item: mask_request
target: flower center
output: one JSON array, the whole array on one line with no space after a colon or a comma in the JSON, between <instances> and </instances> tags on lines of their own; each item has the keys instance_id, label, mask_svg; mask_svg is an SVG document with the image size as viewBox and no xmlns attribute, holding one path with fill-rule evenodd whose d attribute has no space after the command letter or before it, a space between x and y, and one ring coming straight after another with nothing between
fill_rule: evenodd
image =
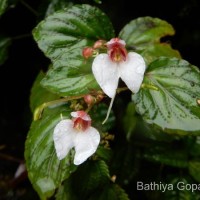
<instances>
[{"instance_id":1,"label":"flower center","mask_svg":"<svg viewBox=\"0 0 200 200\"><path fill-rule=\"evenodd\" d=\"M84 131L88 129L91 125L91 119L89 115L83 111L78 111L76 112L72 112L71 114L73 118L72 120L73 122L73 128L74 128L79 131Z\"/></svg>"},{"instance_id":2,"label":"flower center","mask_svg":"<svg viewBox=\"0 0 200 200\"><path fill-rule=\"evenodd\" d=\"M72 121L74 122L73 127L74 128L79 131L83 131L87 130L87 127L88 129L91 125L91 121L87 121L82 119L83 118L76 118Z\"/></svg>"},{"instance_id":3,"label":"flower center","mask_svg":"<svg viewBox=\"0 0 200 200\"><path fill-rule=\"evenodd\" d=\"M122 40L118 38L115 38L111 39L108 43L107 41L108 54L110 58L113 62L117 62L126 61L127 53L127 51L125 47L125 42Z\"/></svg>"}]
</instances>

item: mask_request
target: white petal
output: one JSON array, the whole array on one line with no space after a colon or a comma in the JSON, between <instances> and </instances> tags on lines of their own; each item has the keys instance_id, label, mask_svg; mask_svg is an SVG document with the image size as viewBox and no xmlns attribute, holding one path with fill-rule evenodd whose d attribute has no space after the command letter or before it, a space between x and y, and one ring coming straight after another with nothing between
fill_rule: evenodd
<instances>
[{"instance_id":1,"label":"white petal","mask_svg":"<svg viewBox=\"0 0 200 200\"><path fill-rule=\"evenodd\" d=\"M23 163L19 164L19 165L15 173L14 178L16 178L16 179L22 175L22 174L26 172L26 167L24 163Z\"/></svg>"},{"instance_id":2,"label":"white petal","mask_svg":"<svg viewBox=\"0 0 200 200\"><path fill-rule=\"evenodd\" d=\"M100 140L100 135L98 131L95 128L91 127L86 130L87 131L82 132L78 132L76 136L74 141L75 145L75 151L74 164L77 165L78 165L84 162L89 157L93 154L94 154L99 144Z\"/></svg>"},{"instance_id":3,"label":"white petal","mask_svg":"<svg viewBox=\"0 0 200 200\"><path fill-rule=\"evenodd\" d=\"M118 84L119 78L119 74L117 64L114 62L112 62L107 54L99 54L94 60L92 66L92 70L95 77L98 83L106 95L107 95L111 98L113 98L115 95Z\"/></svg>"},{"instance_id":4,"label":"white petal","mask_svg":"<svg viewBox=\"0 0 200 200\"><path fill-rule=\"evenodd\" d=\"M61 160L67 155L70 150L74 145L73 141L74 139L74 135L73 122L70 120L66 119L59 122L56 126L54 130L53 136L54 144L56 151L57 156L59 160Z\"/></svg>"},{"instance_id":5,"label":"white petal","mask_svg":"<svg viewBox=\"0 0 200 200\"><path fill-rule=\"evenodd\" d=\"M144 74L146 67L145 62L142 56L134 52L133 52L128 53L128 54L126 62L123 62L119 64L120 75L121 79L125 82L127 86L133 93L137 93L139 90L143 80Z\"/></svg>"},{"instance_id":6,"label":"white petal","mask_svg":"<svg viewBox=\"0 0 200 200\"><path fill-rule=\"evenodd\" d=\"M79 117L86 121L91 121L91 119L89 115L84 111L77 111L75 112L71 112L71 116L75 118L78 118Z\"/></svg>"}]
</instances>

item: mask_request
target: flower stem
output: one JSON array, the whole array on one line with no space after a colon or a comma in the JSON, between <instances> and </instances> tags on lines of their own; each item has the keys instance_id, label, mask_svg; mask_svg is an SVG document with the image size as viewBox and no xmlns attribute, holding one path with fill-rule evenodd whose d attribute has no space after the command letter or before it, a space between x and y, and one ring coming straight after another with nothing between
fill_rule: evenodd
<instances>
[{"instance_id":1,"label":"flower stem","mask_svg":"<svg viewBox=\"0 0 200 200\"><path fill-rule=\"evenodd\" d=\"M118 94L119 93L127 90L129 89L126 87L121 87L123 88L119 88L116 90Z\"/></svg>"},{"instance_id":2,"label":"flower stem","mask_svg":"<svg viewBox=\"0 0 200 200\"><path fill-rule=\"evenodd\" d=\"M111 100L107 113L106 117L102 123L103 124L106 122L109 117L111 110L115 97L115 95Z\"/></svg>"},{"instance_id":3,"label":"flower stem","mask_svg":"<svg viewBox=\"0 0 200 200\"><path fill-rule=\"evenodd\" d=\"M30 34L32 33L28 33L28 34L17 35L17 36L12 37L12 40L17 40L22 39L33 36Z\"/></svg>"},{"instance_id":4,"label":"flower stem","mask_svg":"<svg viewBox=\"0 0 200 200\"><path fill-rule=\"evenodd\" d=\"M157 86L156 88L156 86L144 83L141 85L141 88L146 88L158 91L159 90Z\"/></svg>"},{"instance_id":5,"label":"flower stem","mask_svg":"<svg viewBox=\"0 0 200 200\"><path fill-rule=\"evenodd\" d=\"M20 1L22 5L23 5L31 12L36 16L38 16L38 12L35 10L28 4L23 0Z\"/></svg>"},{"instance_id":6,"label":"flower stem","mask_svg":"<svg viewBox=\"0 0 200 200\"><path fill-rule=\"evenodd\" d=\"M35 121L41 118L43 111L46 107L53 106L63 103L67 102L71 100L79 99L84 97L86 95L82 95L78 96L66 97L59 99L51 101L47 102L46 102L42 104L38 107L35 109L33 118L34 120Z\"/></svg>"}]
</instances>

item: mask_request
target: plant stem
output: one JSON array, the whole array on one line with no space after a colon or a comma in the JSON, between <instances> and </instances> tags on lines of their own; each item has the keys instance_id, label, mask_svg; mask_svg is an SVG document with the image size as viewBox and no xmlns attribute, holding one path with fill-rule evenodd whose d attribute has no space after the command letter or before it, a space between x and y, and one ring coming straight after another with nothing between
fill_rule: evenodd
<instances>
[{"instance_id":1,"label":"plant stem","mask_svg":"<svg viewBox=\"0 0 200 200\"><path fill-rule=\"evenodd\" d=\"M158 91L159 90L156 86L148 84L143 83L141 86L141 88L146 88Z\"/></svg>"},{"instance_id":2,"label":"plant stem","mask_svg":"<svg viewBox=\"0 0 200 200\"><path fill-rule=\"evenodd\" d=\"M23 5L31 12L36 16L38 16L38 12L31 7L31 6L24 1L22 0L20 0L21 4Z\"/></svg>"},{"instance_id":3,"label":"plant stem","mask_svg":"<svg viewBox=\"0 0 200 200\"><path fill-rule=\"evenodd\" d=\"M43 111L46 107L52 106L58 104L67 102L67 101L79 99L84 97L86 95L82 95L78 96L66 97L59 99L48 102L43 103L43 104L36 108L35 112L34 113L34 121L35 121L41 118Z\"/></svg>"},{"instance_id":4,"label":"plant stem","mask_svg":"<svg viewBox=\"0 0 200 200\"><path fill-rule=\"evenodd\" d=\"M23 160L16 158L12 156L6 154L0 153L0 159L8 160L11 161L20 163L24 161Z\"/></svg>"},{"instance_id":5,"label":"plant stem","mask_svg":"<svg viewBox=\"0 0 200 200\"><path fill-rule=\"evenodd\" d=\"M16 40L23 39L29 37L33 36L32 35L31 33L27 34L24 34L12 37L12 40Z\"/></svg>"}]
</instances>

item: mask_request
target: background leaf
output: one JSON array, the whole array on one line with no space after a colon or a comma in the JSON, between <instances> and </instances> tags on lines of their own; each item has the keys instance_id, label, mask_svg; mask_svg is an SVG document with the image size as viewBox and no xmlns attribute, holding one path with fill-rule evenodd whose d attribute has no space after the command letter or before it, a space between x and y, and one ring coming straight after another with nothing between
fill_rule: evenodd
<instances>
[{"instance_id":1,"label":"background leaf","mask_svg":"<svg viewBox=\"0 0 200 200\"><path fill-rule=\"evenodd\" d=\"M50 92L41 86L40 82L44 77L45 76L44 72L41 71L36 78L31 89L30 102L31 111L34 112L35 109L42 104L46 102L51 101L57 99L59 99L59 96L55 95L55 94Z\"/></svg>"},{"instance_id":2,"label":"background leaf","mask_svg":"<svg viewBox=\"0 0 200 200\"><path fill-rule=\"evenodd\" d=\"M8 0L1 0L0 3L0 16L4 13L8 5Z\"/></svg>"},{"instance_id":3,"label":"background leaf","mask_svg":"<svg viewBox=\"0 0 200 200\"><path fill-rule=\"evenodd\" d=\"M200 161L196 160L198 161L193 160L189 162L189 172L190 174L194 179L195 180L199 183L200 183Z\"/></svg>"},{"instance_id":4,"label":"background leaf","mask_svg":"<svg viewBox=\"0 0 200 200\"><path fill-rule=\"evenodd\" d=\"M128 141L130 140L132 135L134 132L137 120L135 108L135 104L132 102L130 102L127 107L126 112L123 119L123 123L124 127L123 126L126 136L126 137Z\"/></svg>"},{"instance_id":5,"label":"background leaf","mask_svg":"<svg viewBox=\"0 0 200 200\"><path fill-rule=\"evenodd\" d=\"M190 179L182 177L183 178L175 178L168 184L172 184L173 186L173 190L167 190L164 194L164 199L177 200L198 200L200 197L198 191L193 191L185 188L187 184L187 188L188 188L192 186L192 183ZM189 187L188 186L189 184ZM177 188L178 187L180 188Z\"/></svg>"},{"instance_id":6,"label":"background leaf","mask_svg":"<svg viewBox=\"0 0 200 200\"><path fill-rule=\"evenodd\" d=\"M77 199L88 200L93 193L107 186L107 184L110 180L110 177L108 167L107 165L104 161L100 160L90 161L92 160L86 162L79 166L75 173L72 174L64 183L64 189L62 186L59 190L56 196L57 200L59 199L66 200L70 199L71 200L71 198L76 200Z\"/></svg>"},{"instance_id":7,"label":"background leaf","mask_svg":"<svg viewBox=\"0 0 200 200\"><path fill-rule=\"evenodd\" d=\"M88 199L91 200L103 200L107 199L118 200L129 200L129 198L125 191L118 185L113 183L110 183L106 185L98 191L95 191L97 192Z\"/></svg>"},{"instance_id":8,"label":"background leaf","mask_svg":"<svg viewBox=\"0 0 200 200\"><path fill-rule=\"evenodd\" d=\"M18 1L19 0L1 0L0 3L0 16L5 13L8 8L11 7L13 8L14 6Z\"/></svg>"},{"instance_id":9,"label":"background leaf","mask_svg":"<svg viewBox=\"0 0 200 200\"><path fill-rule=\"evenodd\" d=\"M73 180L72 183L74 190L74 192L79 191L78 197L85 199L88 199L88 195L93 192L105 186L106 185L104 184L108 182L110 177L109 172L109 170L107 164L102 160L97 160L99 161L94 161L86 162L82 165L79 168L73 176Z\"/></svg>"},{"instance_id":10,"label":"background leaf","mask_svg":"<svg viewBox=\"0 0 200 200\"><path fill-rule=\"evenodd\" d=\"M69 0L51 0L48 4L47 11L46 9L45 17L46 17L52 14L57 11L69 6L71 6L74 4Z\"/></svg>"},{"instance_id":11,"label":"background leaf","mask_svg":"<svg viewBox=\"0 0 200 200\"><path fill-rule=\"evenodd\" d=\"M107 113L108 107L106 104L102 103L99 104L93 107L91 111L90 110L90 115L91 115L94 126L95 127L99 130L101 130L101 132L106 132L110 130L114 127L115 123L115 116L112 110L111 112L108 119L106 123L102 125L102 123L104 120Z\"/></svg>"},{"instance_id":12,"label":"background leaf","mask_svg":"<svg viewBox=\"0 0 200 200\"><path fill-rule=\"evenodd\" d=\"M71 183L71 178L69 177L68 179L64 181L64 184L60 186L55 196L56 198L56 200L79 200L79 198L77 196L77 191L76 193L73 189L73 187Z\"/></svg>"},{"instance_id":13,"label":"background leaf","mask_svg":"<svg viewBox=\"0 0 200 200\"><path fill-rule=\"evenodd\" d=\"M70 154L64 159L60 161L57 158L53 142L53 136L52 136L54 128L60 120L60 113L64 118L69 116L69 110L64 106L54 108L50 109L45 109L43 116L41 119L33 122L29 131L25 146L25 152L26 166L28 171L28 175L31 182L34 188L37 192L42 200L44 200L53 195L55 190L62 182L65 179L76 169L72 162Z\"/></svg>"},{"instance_id":14,"label":"background leaf","mask_svg":"<svg viewBox=\"0 0 200 200\"><path fill-rule=\"evenodd\" d=\"M11 39L9 38L0 36L0 65L2 65L4 63L8 56L8 47L9 47L11 43Z\"/></svg>"},{"instance_id":15,"label":"background leaf","mask_svg":"<svg viewBox=\"0 0 200 200\"><path fill-rule=\"evenodd\" d=\"M158 142L150 144L150 141L148 147L149 148L145 148L143 153L143 157L148 160L154 162L158 162L165 165L171 166L173 167L184 168L188 167L188 158L187 149L180 145L180 144L173 142L175 143L170 143Z\"/></svg>"},{"instance_id":16,"label":"background leaf","mask_svg":"<svg viewBox=\"0 0 200 200\"><path fill-rule=\"evenodd\" d=\"M194 158L195 159L199 159L200 153L200 136L195 136L197 137L192 137L188 140L188 144L190 151L190 156Z\"/></svg>"},{"instance_id":17,"label":"background leaf","mask_svg":"<svg viewBox=\"0 0 200 200\"><path fill-rule=\"evenodd\" d=\"M133 20L124 27L119 34L119 37L126 41L127 48L131 49L141 54L144 58L147 63L147 64L151 62L155 59L161 56L172 57L176 57L180 58L181 57L178 51L171 48L171 45L168 43L160 42L160 39L166 36L171 36L175 34L174 27L173 29L172 25L165 21L158 18L155 18L147 16L148 17L140 17L136 19Z\"/></svg>"},{"instance_id":18,"label":"background leaf","mask_svg":"<svg viewBox=\"0 0 200 200\"><path fill-rule=\"evenodd\" d=\"M137 94L133 95L133 100L135 103L137 112L142 115L143 118L147 123L156 125L166 132L184 134L189 134L191 133L200 134L200 107L197 102L199 98L200 90L200 74L198 68L190 64L186 61L175 58L167 58L163 57L156 60L150 64L146 72L145 77L143 83L150 86L156 87L157 89L142 88Z\"/></svg>"},{"instance_id":19,"label":"background leaf","mask_svg":"<svg viewBox=\"0 0 200 200\"><path fill-rule=\"evenodd\" d=\"M91 72L91 62L84 60L82 54L82 50L84 47L92 45L96 40L101 39L108 40L114 36L114 31L109 19L104 13L97 8L86 5L76 5L64 10L59 11L48 17L44 21L40 22L33 32L34 38L38 44L39 48L44 52L46 56L50 58L53 63L53 67L48 71L47 76L42 80L42 85L54 92L64 96L69 95L75 95L87 93L90 89L99 88Z\"/></svg>"}]
</instances>

